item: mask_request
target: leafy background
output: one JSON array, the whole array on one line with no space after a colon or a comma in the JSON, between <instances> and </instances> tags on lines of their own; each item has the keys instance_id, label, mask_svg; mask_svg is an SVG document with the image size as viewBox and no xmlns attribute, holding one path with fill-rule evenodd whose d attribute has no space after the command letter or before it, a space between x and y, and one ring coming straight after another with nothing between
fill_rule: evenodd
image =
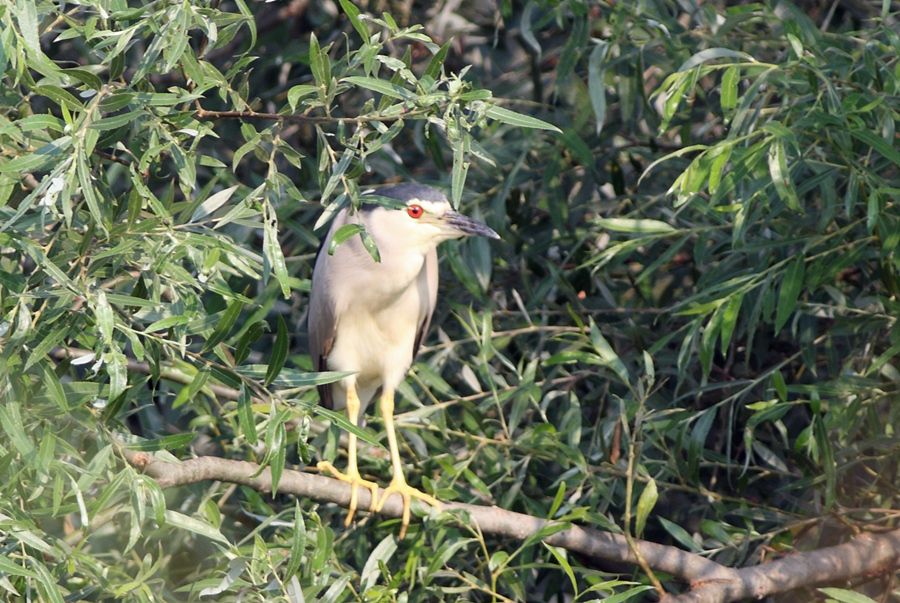
<instances>
[{"instance_id":1,"label":"leafy background","mask_svg":"<svg viewBox=\"0 0 900 603\"><path fill-rule=\"evenodd\" d=\"M305 301L322 218L370 185L411 179L443 187L464 211L484 218L504 239L445 244L436 326L400 394L399 417L410 479L443 499L481 503L640 536L739 566L839 541L861 529L896 526L898 491L898 189L896 134L900 39L891 2L806 3L544 2L512 3L176 2L2 0L0 8L0 540L0 588L6 596L55 601L196 600L205 592L221 600L641 600L648 585L641 571L601 564L531 540L519 543L487 538L456 517L414 523L406 540L396 541L397 522L369 515L344 531L339 509L214 482L164 492L123 460L121 445L180 457L207 454L266 463L276 473L340 455L340 418L317 407L309 359L305 354ZM369 413L362 472L383 482L390 474L378 418ZM877 581L857 589L888 600L897 583Z\"/></svg>"}]
</instances>

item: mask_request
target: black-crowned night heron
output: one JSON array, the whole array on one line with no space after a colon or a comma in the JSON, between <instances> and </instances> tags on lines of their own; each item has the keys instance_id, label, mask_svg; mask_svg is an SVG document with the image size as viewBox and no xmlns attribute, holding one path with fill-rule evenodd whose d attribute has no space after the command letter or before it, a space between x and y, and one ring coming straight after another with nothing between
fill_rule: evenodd
<instances>
[{"instance_id":1,"label":"black-crowned night heron","mask_svg":"<svg viewBox=\"0 0 900 603\"><path fill-rule=\"evenodd\" d=\"M436 248L441 242L469 235L478 235L498 239L498 234L485 225L453 210L445 195L430 187L414 184L403 184L378 190L376 194L398 200L404 208L392 208L371 204L354 213L345 208L335 217L316 260L313 276L308 322L311 359L318 370L349 371L352 375L319 389L322 404L335 408L346 408L350 422L358 426L359 416L380 389L380 409L387 434L392 465L392 480L378 500L376 483L362 479L357 466L356 435L349 433L347 472L342 474L329 462L319 462L319 469L351 485L351 499L345 525L349 525L356 511L359 486L372 491L371 510L378 511L392 494L399 493L404 501L400 538L404 536L409 520L411 499L416 498L439 508L438 500L406 484L393 419L395 389L403 380L426 334L435 307L438 287L438 265ZM344 224L362 224L377 246L382 261L376 262L356 235L337 247L332 256L327 251L333 236Z\"/></svg>"}]
</instances>

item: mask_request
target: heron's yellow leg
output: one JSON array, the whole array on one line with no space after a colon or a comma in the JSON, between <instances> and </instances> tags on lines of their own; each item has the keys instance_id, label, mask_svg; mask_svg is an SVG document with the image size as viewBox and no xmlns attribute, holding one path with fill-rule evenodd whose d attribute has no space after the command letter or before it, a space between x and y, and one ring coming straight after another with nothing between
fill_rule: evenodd
<instances>
[{"instance_id":1,"label":"heron's yellow leg","mask_svg":"<svg viewBox=\"0 0 900 603\"><path fill-rule=\"evenodd\" d=\"M330 474L337 479L349 483L351 487L351 497L347 515L345 519L345 526L349 526L353 519L358 505L358 488L362 486L369 489L371 493L370 502L370 511L374 511L377 499L378 487L374 482L362 479L357 466L357 437L352 431L349 435L348 452L348 465L346 473L339 472L330 462L324 461L319 462L317 466L321 472ZM349 420L353 425L357 425L360 408L360 402L358 398L355 386L349 386L347 393L347 412Z\"/></svg>"},{"instance_id":2,"label":"heron's yellow leg","mask_svg":"<svg viewBox=\"0 0 900 603\"><path fill-rule=\"evenodd\" d=\"M392 482L383 490L382 495L376 507L376 511L380 511L389 497L395 493L400 494L403 504L401 528L399 538L401 539L405 536L410 519L410 507L412 498L416 498L438 509L441 509L441 502L435 498L407 484L402 467L393 417L394 401L394 392L390 390L385 390L380 399L380 408L388 439L392 464Z\"/></svg>"}]
</instances>

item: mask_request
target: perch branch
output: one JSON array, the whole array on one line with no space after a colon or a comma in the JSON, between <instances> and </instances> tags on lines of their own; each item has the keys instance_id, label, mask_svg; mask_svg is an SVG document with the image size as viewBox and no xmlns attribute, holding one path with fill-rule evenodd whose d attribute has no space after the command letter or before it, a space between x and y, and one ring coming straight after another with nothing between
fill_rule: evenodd
<instances>
[{"instance_id":1,"label":"perch branch","mask_svg":"<svg viewBox=\"0 0 900 603\"><path fill-rule=\"evenodd\" d=\"M881 574L900 567L900 529L878 534L863 534L844 544L809 552L797 553L770 563L735 570L677 548L634 539L634 548L654 570L665 572L691 585L691 590L683 595L666 597L666 603L699 603L728 602L750 597L757 598L827 581L831 582L856 576ZM254 463L206 456L175 463L160 460L146 453L125 450L125 456L130 463L158 481L161 487L171 487L213 480L241 484L263 492L271 492L271 472ZM623 536L578 526L572 526L543 539L546 543L601 560L638 565L638 558ZM482 532L523 540L553 522L549 520L493 507L460 503L444 503L445 511L466 513ZM333 478L285 469L278 486L278 492L348 507L350 499L350 486ZM398 494L386 501L381 514L391 517L401 517L402 505ZM359 508L367 508L370 502L368 489L359 489Z\"/></svg>"}]
</instances>

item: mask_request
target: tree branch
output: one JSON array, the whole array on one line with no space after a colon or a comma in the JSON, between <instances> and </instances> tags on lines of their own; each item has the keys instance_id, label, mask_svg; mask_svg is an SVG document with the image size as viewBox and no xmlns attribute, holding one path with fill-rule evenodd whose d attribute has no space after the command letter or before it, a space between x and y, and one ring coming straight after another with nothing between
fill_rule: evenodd
<instances>
[{"instance_id":1,"label":"tree branch","mask_svg":"<svg viewBox=\"0 0 900 603\"><path fill-rule=\"evenodd\" d=\"M269 120L289 122L324 123L358 123L381 122L389 123L400 120L424 115L427 111L421 110L412 110L394 115L383 115L375 114L352 117L314 116L298 114L286 114L250 111L223 111L207 110L200 107L194 113L196 118L202 120L229 119L246 119Z\"/></svg>"},{"instance_id":2,"label":"tree branch","mask_svg":"<svg viewBox=\"0 0 900 603\"><path fill-rule=\"evenodd\" d=\"M691 591L664 599L666 603L723 603L750 597L757 598L823 582L833 582L857 576L872 576L900 568L900 529L878 534L863 534L844 544L804 553L797 553L770 563L734 570L687 551L642 540L634 540L635 552L631 549L623 536L576 525L542 539L546 543L601 560L637 565L639 553L654 570L663 571L691 585ZM165 488L212 480L241 484L263 492L271 492L271 472L255 463L205 456L175 464L158 459L147 453L125 450L126 459ZM444 510L464 513L485 533L523 540L554 522L544 519L495 507L458 503L444 503ZM350 485L331 478L292 470L285 470L278 485L278 492L348 507L350 499ZM399 494L387 500L381 513L389 517L399 517L403 511ZM363 488L358 491L360 510L370 507L370 492Z\"/></svg>"},{"instance_id":3,"label":"tree branch","mask_svg":"<svg viewBox=\"0 0 900 603\"><path fill-rule=\"evenodd\" d=\"M871 577L900 570L900 528L881 533L864 533L845 543L808 552L793 554L772 562L737 570L737 580L699 582L693 580L691 592L665 599L665 603L714 603L734 601L747 598L759 599L766 596L816 584L840 582L855 577L866 576Z\"/></svg>"}]
</instances>

